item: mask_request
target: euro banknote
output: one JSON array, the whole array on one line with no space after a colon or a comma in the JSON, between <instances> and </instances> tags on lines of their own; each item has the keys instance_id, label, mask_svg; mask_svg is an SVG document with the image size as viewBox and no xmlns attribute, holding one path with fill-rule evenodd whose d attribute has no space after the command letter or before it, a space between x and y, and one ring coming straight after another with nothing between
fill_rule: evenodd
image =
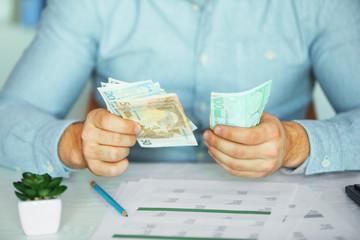
<instances>
[{"instance_id":1,"label":"euro banknote","mask_svg":"<svg viewBox=\"0 0 360 240\"><path fill-rule=\"evenodd\" d=\"M167 93L160 87L159 83L155 83L151 80L144 81L126 84L116 84L110 83L104 87L99 87L98 90L103 98L106 104L109 111L115 114L118 114L115 109L111 107L111 102L122 99L136 98L145 97L151 95L159 95Z\"/></svg>"},{"instance_id":2,"label":"euro banknote","mask_svg":"<svg viewBox=\"0 0 360 240\"><path fill-rule=\"evenodd\" d=\"M259 124L261 116L270 95L272 81L270 80L250 90L242 92L232 93L219 93L213 92L211 93L210 110L210 126L212 130L218 124L234 126L245 127L251 127Z\"/></svg>"},{"instance_id":3,"label":"euro banknote","mask_svg":"<svg viewBox=\"0 0 360 240\"><path fill-rule=\"evenodd\" d=\"M113 107L120 113L123 118L132 120L139 123L142 128L141 132L136 136L141 147L158 147L187 146L196 146L197 142L194 136L191 128L176 94L171 93L166 95L151 96L143 98L123 100L115 101Z\"/></svg>"},{"instance_id":4,"label":"euro banknote","mask_svg":"<svg viewBox=\"0 0 360 240\"><path fill-rule=\"evenodd\" d=\"M143 147L159 147L182 146L189 146L198 145L192 131L197 128L186 116L176 94L168 94L165 90L161 88L159 83L149 80L132 83L127 83L110 77L108 83L101 83L102 87L97 88L104 100L109 111L114 114L137 122L142 125L142 131L137 135L138 143Z\"/></svg>"}]
</instances>

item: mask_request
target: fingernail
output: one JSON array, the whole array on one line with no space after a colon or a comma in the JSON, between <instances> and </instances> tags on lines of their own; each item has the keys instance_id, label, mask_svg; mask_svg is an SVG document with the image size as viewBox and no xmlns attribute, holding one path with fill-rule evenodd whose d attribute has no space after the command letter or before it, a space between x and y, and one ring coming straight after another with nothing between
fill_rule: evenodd
<instances>
[{"instance_id":1,"label":"fingernail","mask_svg":"<svg viewBox=\"0 0 360 240\"><path fill-rule=\"evenodd\" d=\"M209 140L209 136L208 132L205 132L203 138L204 136L204 140L207 141Z\"/></svg>"},{"instance_id":2,"label":"fingernail","mask_svg":"<svg viewBox=\"0 0 360 240\"><path fill-rule=\"evenodd\" d=\"M141 126L140 125L136 125L134 129L134 133L136 134L140 132L141 130Z\"/></svg>"},{"instance_id":3,"label":"fingernail","mask_svg":"<svg viewBox=\"0 0 360 240\"><path fill-rule=\"evenodd\" d=\"M219 127L215 127L214 132L216 135L221 135L221 128Z\"/></svg>"}]
</instances>

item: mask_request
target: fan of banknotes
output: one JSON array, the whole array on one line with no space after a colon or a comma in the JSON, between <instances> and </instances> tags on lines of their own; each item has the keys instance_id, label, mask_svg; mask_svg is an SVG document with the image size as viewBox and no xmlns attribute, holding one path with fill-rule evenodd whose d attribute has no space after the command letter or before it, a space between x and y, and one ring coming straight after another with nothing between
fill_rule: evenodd
<instances>
[{"instance_id":1,"label":"fan of banknotes","mask_svg":"<svg viewBox=\"0 0 360 240\"><path fill-rule=\"evenodd\" d=\"M160 83L149 80L130 83L125 82L111 78L109 78L107 83L103 83L98 89L106 104L108 111L124 118L132 120L141 124L142 130L137 136L137 140L141 147L163 147L186 146L196 146L197 142L193 132L197 128L186 116L176 93L168 93L160 87ZM261 116L270 95L271 85L272 81L270 80L259 86L245 92L231 93L218 93L212 92L210 103L210 127L212 128L219 124L244 127L251 127L259 124Z\"/></svg>"},{"instance_id":2,"label":"fan of banknotes","mask_svg":"<svg viewBox=\"0 0 360 240\"><path fill-rule=\"evenodd\" d=\"M99 87L98 90L103 98L109 111L123 118L132 120L140 124L142 128L141 132L137 134L137 140L141 147L162 147L185 146L196 146L197 142L192 131L197 128L186 116L177 95L173 93L168 93L160 87L160 83L149 80L130 83L125 82L111 78L109 78L107 83L102 83L102 87Z\"/></svg>"}]
</instances>

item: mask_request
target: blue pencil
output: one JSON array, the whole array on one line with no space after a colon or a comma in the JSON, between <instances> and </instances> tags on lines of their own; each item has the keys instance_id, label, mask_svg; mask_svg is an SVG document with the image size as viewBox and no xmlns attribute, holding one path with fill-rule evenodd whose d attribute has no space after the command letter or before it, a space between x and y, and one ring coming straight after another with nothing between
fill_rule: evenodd
<instances>
[{"instance_id":1,"label":"blue pencil","mask_svg":"<svg viewBox=\"0 0 360 240\"><path fill-rule=\"evenodd\" d=\"M92 180L91 185L99 194L101 196L118 212L123 216L127 217L128 215L126 210L122 207L109 195L94 181L93 182Z\"/></svg>"}]
</instances>

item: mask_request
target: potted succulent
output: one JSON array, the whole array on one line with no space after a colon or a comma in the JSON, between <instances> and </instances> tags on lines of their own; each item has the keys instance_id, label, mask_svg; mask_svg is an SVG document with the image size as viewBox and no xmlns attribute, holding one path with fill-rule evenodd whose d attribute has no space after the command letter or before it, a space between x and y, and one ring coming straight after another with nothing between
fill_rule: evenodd
<instances>
[{"instance_id":1,"label":"potted succulent","mask_svg":"<svg viewBox=\"0 0 360 240\"><path fill-rule=\"evenodd\" d=\"M47 173L41 175L25 172L21 181L15 182L13 184L16 189L15 194L20 200L18 203L19 214L22 227L26 235L30 235L49 234L57 232L60 224L62 204L59 197L68 187L61 185L62 177L53 178Z\"/></svg>"}]
</instances>

